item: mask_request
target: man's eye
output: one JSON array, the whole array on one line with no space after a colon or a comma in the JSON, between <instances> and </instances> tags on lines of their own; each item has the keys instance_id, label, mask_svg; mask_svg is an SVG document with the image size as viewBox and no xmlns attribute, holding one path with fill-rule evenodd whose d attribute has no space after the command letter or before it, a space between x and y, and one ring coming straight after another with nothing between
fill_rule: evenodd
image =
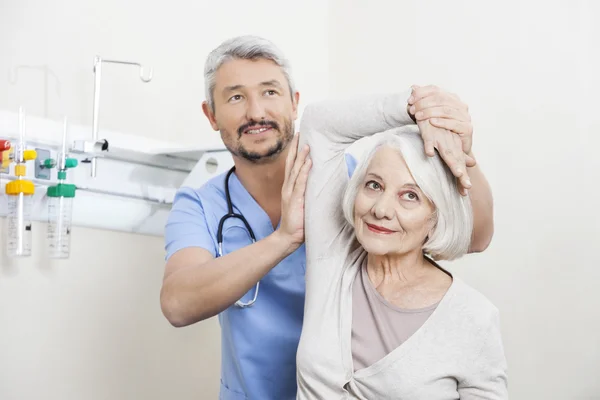
<instances>
[{"instance_id":1,"label":"man's eye","mask_svg":"<svg viewBox=\"0 0 600 400\"><path fill-rule=\"evenodd\" d=\"M277 94L278 93L274 90L269 90L264 93L268 94L269 96L273 96Z\"/></svg>"},{"instance_id":2,"label":"man's eye","mask_svg":"<svg viewBox=\"0 0 600 400\"><path fill-rule=\"evenodd\" d=\"M237 101L241 99L241 95L236 95L232 96L229 100L230 101Z\"/></svg>"}]
</instances>

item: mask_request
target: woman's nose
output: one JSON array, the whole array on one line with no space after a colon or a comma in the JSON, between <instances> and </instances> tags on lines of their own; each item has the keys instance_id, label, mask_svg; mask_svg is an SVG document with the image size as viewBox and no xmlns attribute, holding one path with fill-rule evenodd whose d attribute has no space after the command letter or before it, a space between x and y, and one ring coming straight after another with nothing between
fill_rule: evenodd
<instances>
[{"instance_id":1,"label":"woman's nose","mask_svg":"<svg viewBox=\"0 0 600 400\"><path fill-rule=\"evenodd\" d=\"M387 198L390 196L382 195L375 203L372 209L373 215L378 219L391 219L393 216L393 207L391 199Z\"/></svg>"}]
</instances>

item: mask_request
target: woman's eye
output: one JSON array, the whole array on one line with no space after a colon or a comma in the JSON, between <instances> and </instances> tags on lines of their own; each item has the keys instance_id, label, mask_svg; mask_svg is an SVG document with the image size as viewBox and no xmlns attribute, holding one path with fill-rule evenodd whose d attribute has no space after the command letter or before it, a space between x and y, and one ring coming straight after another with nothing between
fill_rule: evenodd
<instances>
[{"instance_id":1,"label":"woman's eye","mask_svg":"<svg viewBox=\"0 0 600 400\"><path fill-rule=\"evenodd\" d=\"M419 200L419 198L417 194L413 192L406 192L401 195L401 198L405 200L411 201L415 201Z\"/></svg>"},{"instance_id":2,"label":"woman's eye","mask_svg":"<svg viewBox=\"0 0 600 400\"><path fill-rule=\"evenodd\" d=\"M366 187L373 190L379 190L381 189L381 185L378 183L374 181L369 181L368 183L367 181Z\"/></svg>"}]
</instances>

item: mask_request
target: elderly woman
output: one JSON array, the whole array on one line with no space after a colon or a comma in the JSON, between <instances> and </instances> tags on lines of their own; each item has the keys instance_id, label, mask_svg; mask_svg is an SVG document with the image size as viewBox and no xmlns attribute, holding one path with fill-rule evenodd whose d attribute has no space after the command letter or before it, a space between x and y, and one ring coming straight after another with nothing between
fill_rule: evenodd
<instances>
[{"instance_id":1,"label":"elderly woman","mask_svg":"<svg viewBox=\"0 0 600 400\"><path fill-rule=\"evenodd\" d=\"M473 219L469 197L460 195L454 176L439 156L427 157L416 125L390 129L412 122L400 105L406 104L408 93L358 101L317 103L307 107L301 122L300 147L309 144L312 166L306 190L305 223L307 261L305 317L297 355L298 399L459 399L507 399L506 365L500 332L498 310L481 294L437 264L434 260L453 260L467 253L471 237ZM349 180L344 158L345 152L356 139L375 134L373 145Z\"/></svg>"}]
</instances>

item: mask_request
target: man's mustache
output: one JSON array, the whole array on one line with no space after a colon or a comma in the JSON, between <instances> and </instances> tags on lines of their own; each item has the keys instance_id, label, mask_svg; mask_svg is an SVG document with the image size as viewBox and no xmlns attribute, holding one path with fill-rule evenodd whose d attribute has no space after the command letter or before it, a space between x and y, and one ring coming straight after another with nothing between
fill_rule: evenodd
<instances>
[{"instance_id":1,"label":"man's mustache","mask_svg":"<svg viewBox=\"0 0 600 400\"><path fill-rule=\"evenodd\" d=\"M270 127L276 130L279 130L278 124L274 121L262 120L258 122L252 120L247 123L243 125L238 128L238 137L241 137L244 131L251 127L256 126Z\"/></svg>"}]
</instances>

